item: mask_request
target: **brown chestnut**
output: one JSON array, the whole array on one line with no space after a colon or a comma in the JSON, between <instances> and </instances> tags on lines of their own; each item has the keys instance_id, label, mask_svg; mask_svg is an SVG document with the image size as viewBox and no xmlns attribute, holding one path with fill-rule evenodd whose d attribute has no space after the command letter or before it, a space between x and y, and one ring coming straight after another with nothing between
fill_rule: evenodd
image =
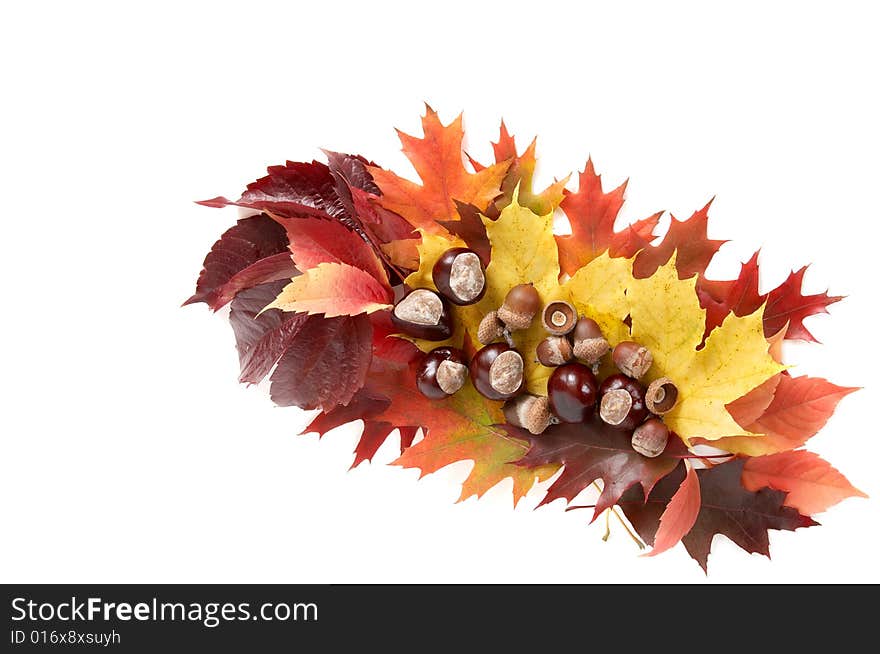
<instances>
[{"instance_id":1,"label":"brown chestnut","mask_svg":"<svg viewBox=\"0 0 880 654\"><path fill-rule=\"evenodd\" d=\"M523 359L519 352L505 343L492 343L481 348L474 356L470 365L470 375L476 390L489 399L496 400L504 400L509 399L519 394L524 384L524 364Z\"/></svg>"},{"instance_id":2,"label":"brown chestnut","mask_svg":"<svg viewBox=\"0 0 880 654\"><path fill-rule=\"evenodd\" d=\"M578 363L570 363L559 367L554 371L548 380L548 393L551 411L559 420L569 423L578 423L586 421L594 412L597 398L597 379L591 370L585 365Z\"/></svg>"},{"instance_id":3,"label":"brown chestnut","mask_svg":"<svg viewBox=\"0 0 880 654\"><path fill-rule=\"evenodd\" d=\"M452 318L446 300L434 291L427 289L415 289L401 299L396 305L391 314L392 323L408 336L434 341L440 341L449 338L452 334Z\"/></svg>"},{"instance_id":4,"label":"brown chestnut","mask_svg":"<svg viewBox=\"0 0 880 654\"><path fill-rule=\"evenodd\" d=\"M432 278L437 290L455 305L472 305L482 298L486 290L485 270L479 256L472 250L465 248L459 247L446 250L435 263L432 272Z\"/></svg>"},{"instance_id":5,"label":"brown chestnut","mask_svg":"<svg viewBox=\"0 0 880 654\"><path fill-rule=\"evenodd\" d=\"M620 430L631 431L645 420L648 413L645 403L645 388L637 381L623 374L616 374L610 376L603 381L599 389L600 401L599 413L602 420L610 426Z\"/></svg>"},{"instance_id":6,"label":"brown chestnut","mask_svg":"<svg viewBox=\"0 0 880 654\"><path fill-rule=\"evenodd\" d=\"M427 397L433 399L442 399L460 390L467 380L468 370L463 352L455 348L447 347L440 347L432 350L423 357L416 374L416 381L418 389Z\"/></svg>"}]
</instances>

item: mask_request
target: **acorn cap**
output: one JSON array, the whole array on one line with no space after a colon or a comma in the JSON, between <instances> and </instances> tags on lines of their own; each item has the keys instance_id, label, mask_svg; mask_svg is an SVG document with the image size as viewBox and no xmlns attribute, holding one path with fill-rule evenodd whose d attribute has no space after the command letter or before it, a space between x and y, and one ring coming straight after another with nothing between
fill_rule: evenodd
<instances>
[{"instance_id":1,"label":"acorn cap","mask_svg":"<svg viewBox=\"0 0 880 654\"><path fill-rule=\"evenodd\" d=\"M539 396L524 394L506 403L502 409L509 424L523 428L535 435L542 433L550 424L550 419L549 399L545 396Z\"/></svg>"},{"instance_id":2,"label":"acorn cap","mask_svg":"<svg viewBox=\"0 0 880 654\"><path fill-rule=\"evenodd\" d=\"M498 318L496 311L492 311L485 315L478 326L477 337L481 344L486 345L491 343L499 338L503 335L504 325Z\"/></svg>"},{"instance_id":3,"label":"acorn cap","mask_svg":"<svg viewBox=\"0 0 880 654\"><path fill-rule=\"evenodd\" d=\"M678 390L674 383L667 377L661 377L651 383L648 387L645 394L645 403L649 411L656 415L664 415L673 409L677 402L678 398Z\"/></svg>"},{"instance_id":4,"label":"acorn cap","mask_svg":"<svg viewBox=\"0 0 880 654\"><path fill-rule=\"evenodd\" d=\"M563 301L554 301L549 303L544 307L541 319L543 327L551 334L558 336L567 334L573 330L578 320L577 314L573 306L567 302Z\"/></svg>"},{"instance_id":5,"label":"acorn cap","mask_svg":"<svg viewBox=\"0 0 880 654\"><path fill-rule=\"evenodd\" d=\"M602 337L590 338L576 341L573 347L573 352L575 357L582 360L591 365L597 363L610 349L609 343Z\"/></svg>"}]
</instances>

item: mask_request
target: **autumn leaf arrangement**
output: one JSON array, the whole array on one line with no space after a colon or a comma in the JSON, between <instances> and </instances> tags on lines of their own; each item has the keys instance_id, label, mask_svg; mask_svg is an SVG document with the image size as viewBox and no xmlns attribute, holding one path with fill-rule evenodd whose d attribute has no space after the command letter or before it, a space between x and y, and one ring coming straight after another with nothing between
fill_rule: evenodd
<instances>
[{"instance_id":1,"label":"autumn leaf arrangement","mask_svg":"<svg viewBox=\"0 0 880 654\"><path fill-rule=\"evenodd\" d=\"M615 516L639 544L650 544L652 556L680 542L705 571L713 537L721 533L746 551L769 555L768 531L816 526L812 516L850 496L863 496L837 469L802 446L825 425L841 399L856 389L793 373L781 356L784 339L814 340L803 320L842 298L802 293L803 268L768 293L760 293L757 252L732 280L707 279L704 272L724 241L707 238L708 205L656 236L660 212L614 231L626 184L606 192L590 160L571 191L567 176L538 193L531 185L536 163L535 141L521 153L503 123L492 163L485 166L463 152L462 116L445 126L430 107L422 120L423 138L398 133L421 183L410 181L357 155L326 152L327 162L293 162L271 167L235 201L219 197L199 203L211 207L239 206L252 212L225 232L207 255L190 303L203 302L215 311L228 304L244 384L266 382L275 404L318 411L306 432L323 433L355 420L364 422L352 466L370 459L396 430L401 453L394 463L427 474L460 460L474 462L460 497L478 496L510 477L515 504L539 481L549 480L540 505L562 498L570 509L592 508L592 519ZM554 214L567 218L571 233L554 233ZM593 492L594 501L573 504Z\"/></svg>"}]
</instances>

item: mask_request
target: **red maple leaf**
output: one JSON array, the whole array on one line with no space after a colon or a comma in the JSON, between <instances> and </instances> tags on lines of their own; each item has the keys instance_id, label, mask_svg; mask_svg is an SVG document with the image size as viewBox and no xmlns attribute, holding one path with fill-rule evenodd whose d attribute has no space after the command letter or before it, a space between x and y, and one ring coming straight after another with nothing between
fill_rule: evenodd
<instances>
[{"instance_id":1,"label":"red maple leaf","mask_svg":"<svg viewBox=\"0 0 880 654\"><path fill-rule=\"evenodd\" d=\"M779 286L766 294L759 293L759 278L758 251L746 263L742 264L740 273L735 280L711 280L700 277L697 284L697 291L701 304L707 311L707 333L722 323L725 317L731 313L740 317L751 314L767 301L764 310L764 330L767 338L786 328L785 339L816 340L803 324L805 318L818 313L827 313L827 307L843 298L839 296L830 296L826 293L802 295L802 283L806 267L794 272Z\"/></svg>"},{"instance_id":2,"label":"red maple leaf","mask_svg":"<svg viewBox=\"0 0 880 654\"><path fill-rule=\"evenodd\" d=\"M538 139L534 139L522 154L517 154L516 140L502 120L498 141L492 144L496 163L511 162L501 186L501 195L486 209L486 216L493 220L498 218L502 209L510 203L517 188L519 204L529 207L536 215L545 215L558 206L563 197L564 188L570 176L556 181L539 194L533 190L533 179L537 164L536 149ZM477 172L487 168L468 155L469 160Z\"/></svg>"},{"instance_id":3,"label":"red maple leaf","mask_svg":"<svg viewBox=\"0 0 880 654\"><path fill-rule=\"evenodd\" d=\"M751 491L743 487L741 480L745 460L740 459L721 464L711 468L696 471L699 481L701 500L700 510L693 527L681 540L688 552L706 572L713 536L723 534L748 553L759 553L769 557L768 529L789 530L817 525L812 519L785 505L786 493L768 488ZM646 499L641 487L634 487L621 498L620 506L635 529L646 543L653 544L660 525L660 519L685 477L685 467L683 463L658 483Z\"/></svg>"},{"instance_id":4,"label":"red maple leaf","mask_svg":"<svg viewBox=\"0 0 880 654\"><path fill-rule=\"evenodd\" d=\"M812 341L816 340L803 324L803 320L809 316L821 313L827 313L828 306L844 298L840 296L828 296L827 292L810 295L802 295L803 276L807 268L806 266L793 273L777 288L769 292L764 312L765 334L772 334L777 332L787 325L786 338Z\"/></svg>"},{"instance_id":5,"label":"red maple leaf","mask_svg":"<svg viewBox=\"0 0 880 654\"><path fill-rule=\"evenodd\" d=\"M645 248L636 257L633 268L634 275L638 278L647 278L654 274L658 268L668 262L673 253L676 252L676 265L680 278L685 279L698 274L702 276L714 255L726 241L722 240L709 239L707 234L708 212L712 199L703 208L693 214L689 219L681 221L672 216L669 228L663 239L658 245Z\"/></svg>"},{"instance_id":6,"label":"red maple leaf","mask_svg":"<svg viewBox=\"0 0 880 654\"><path fill-rule=\"evenodd\" d=\"M612 256L630 256L649 243L660 217L659 213L634 223L620 232L614 232L614 224L624 201L624 195L627 181L608 193L602 191L601 176L595 173L592 161L588 159L584 171L580 173L578 191L574 192L566 191L560 206L568 219L572 230L570 235L556 235L559 252L559 259L562 272L572 275L579 269L607 250L611 250Z\"/></svg>"},{"instance_id":7,"label":"red maple leaf","mask_svg":"<svg viewBox=\"0 0 880 654\"><path fill-rule=\"evenodd\" d=\"M536 437L525 430L505 424L504 429L513 436L529 442L530 449L516 464L526 467L550 465L563 465L563 472L550 487L539 506L561 498L569 502L596 480L603 479L604 487L596 503L593 521L606 509L614 505L628 488L637 484L647 492L676 466L687 451L678 437L670 438L670 444L660 457L646 458L632 449L630 434L610 427L594 415L588 422L581 424L561 424L552 426Z\"/></svg>"}]
</instances>

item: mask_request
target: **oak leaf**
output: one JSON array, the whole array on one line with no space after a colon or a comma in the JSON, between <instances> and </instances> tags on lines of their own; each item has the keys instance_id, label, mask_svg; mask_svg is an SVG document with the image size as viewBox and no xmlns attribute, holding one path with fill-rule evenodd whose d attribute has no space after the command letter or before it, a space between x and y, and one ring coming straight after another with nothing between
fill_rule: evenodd
<instances>
[{"instance_id":1,"label":"oak leaf","mask_svg":"<svg viewBox=\"0 0 880 654\"><path fill-rule=\"evenodd\" d=\"M610 427L595 415L583 424L561 424L551 426L537 437L525 430L506 424L502 427L513 437L526 440L530 446L528 452L515 463L529 468L552 465L563 465L563 471L547 491L539 506L561 498L569 502L598 479L603 479L604 486L595 506L593 520L616 503L627 489L638 484L648 493L656 482L674 469L687 451L677 438L659 457L649 458L634 451L631 444L631 434Z\"/></svg>"},{"instance_id":2,"label":"oak leaf","mask_svg":"<svg viewBox=\"0 0 880 654\"><path fill-rule=\"evenodd\" d=\"M812 519L799 513L796 509L784 505L786 493L768 488L751 491L742 487L741 478L744 460L734 460L711 468L696 471L699 481L701 500L700 509L693 527L681 540L689 554L706 571L713 538L716 534L723 534L748 553L759 553L769 557L768 529L789 530L817 525ZM654 545L662 515L685 477L684 463L656 485L646 500L641 488L633 487L621 499L620 505L630 522L645 542Z\"/></svg>"},{"instance_id":3,"label":"oak leaf","mask_svg":"<svg viewBox=\"0 0 880 654\"><path fill-rule=\"evenodd\" d=\"M633 268L634 274L637 278L645 278L651 276L661 266L667 263L674 253L680 277L684 279L698 274L702 276L715 254L726 241L708 238L708 213L712 199L703 208L696 212L688 219L681 221L672 216L670 225L666 234L658 245L651 245L642 250L636 257Z\"/></svg>"},{"instance_id":4,"label":"oak leaf","mask_svg":"<svg viewBox=\"0 0 880 654\"><path fill-rule=\"evenodd\" d=\"M785 505L795 508L804 515L813 515L823 511L849 497L868 497L865 493L855 488L840 472L814 453L802 450L785 452L764 456L753 457L746 460L742 473L742 485L749 490L757 490L763 487L770 487L787 493Z\"/></svg>"},{"instance_id":5,"label":"oak leaf","mask_svg":"<svg viewBox=\"0 0 880 654\"><path fill-rule=\"evenodd\" d=\"M631 257L650 242L660 217L659 213L633 223L620 232L614 232L614 225L623 203L627 181L606 194L602 189L601 176L596 174L592 161L588 159L584 171L579 174L578 192L567 192L560 206L568 219L571 227L571 235L556 235L559 252L559 259L562 271L572 276L584 265L610 249L612 256Z\"/></svg>"},{"instance_id":6,"label":"oak leaf","mask_svg":"<svg viewBox=\"0 0 880 654\"><path fill-rule=\"evenodd\" d=\"M814 314L827 313L828 306L844 298L837 296L829 296L827 292L810 295L802 295L803 278L806 267L794 272L779 286L764 295L759 292L759 276L758 253L756 252L741 268L740 274L733 280L712 280L700 278L697 288L701 303L707 311L707 333L719 325L730 312L740 317L749 314L765 302L764 319L765 335L769 336L784 330L785 338L816 341L803 324L804 319Z\"/></svg>"},{"instance_id":7,"label":"oak leaf","mask_svg":"<svg viewBox=\"0 0 880 654\"><path fill-rule=\"evenodd\" d=\"M564 188L571 175L553 183L544 190L538 193L533 190L533 178L537 163L536 153L537 139L534 139L522 154L517 154L516 140L502 120L498 141L492 144L495 163L511 162L501 186L501 195L488 208L485 215L492 219L497 218L501 210L511 202L514 192L518 192L519 203L529 208L538 215L549 213L558 207L563 198ZM477 172L486 168L468 155L469 160Z\"/></svg>"},{"instance_id":8,"label":"oak leaf","mask_svg":"<svg viewBox=\"0 0 880 654\"><path fill-rule=\"evenodd\" d=\"M788 324L786 338L812 341L816 340L803 324L804 318L821 313L827 313L828 306L844 298L840 296L829 296L826 292L818 294L806 295L802 294L803 277L807 267L804 267L793 273L778 287L768 293L765 311L765 325L768 333L774 333Z\"/></svg>"},{"instance_id":9,"label":"oak leaf","mask_svg":"<svg viewBox=\"0 0 880 654\"><path fill-rule=\"evenodd\" d=\"M426 113L422 121L424 136L419 138L398 131L404 152L418 174L423 184L414 183L382 168L367 167L383 194L376 200L383 207L404 217L414 227L431 233L443 230L436 221L457 219L455 201L473 204L482 209L499 195L501 184L510 162L492 165L476 173L468 172L464 165L462 149L463 131L461 114L449 125L444 126L434 110L426 105Z\"/></svg>"}]
</instances>

